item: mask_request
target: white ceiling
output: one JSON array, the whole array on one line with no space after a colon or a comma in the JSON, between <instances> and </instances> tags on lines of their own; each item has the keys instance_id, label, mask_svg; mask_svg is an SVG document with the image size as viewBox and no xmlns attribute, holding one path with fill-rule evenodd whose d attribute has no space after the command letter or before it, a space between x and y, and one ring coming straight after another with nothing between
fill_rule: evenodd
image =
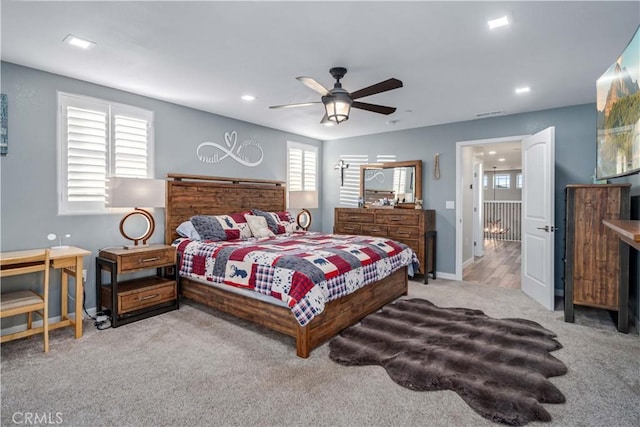
<instances>
[{"instance_id":1,"label":"white ceiling","mask_svg":"<svg viewBox=\"0 0 640 427\"><path fill-rule=\"evenodd\" d=\"M498 111L506 115L563 106L595 102L595 81L623 50L640 22L640 2L310 2L23 2L2 0L1 55L2 60L64 75L323 140L362 135L475 119L477 114ZM402 80L405 87L359 100L397 107L396 113L386 116L355 109L348 121L338 126L328 127L319 124L324 112L321 105L274 111L267 106L320 100L319 95L295 80L296 76L310 76L331 89L333 82L328 70L335 65L349 68L342 85L350 92L392 77ZM61 42L70 33L97 42L92 50L82 51ZM508 14L514 22L510 27L489 31L486 20ZM529 84L532 93L516 96L515 87ZM257 97L251 104L239 99L246 93Z\"/></svg>"}]
</instances>

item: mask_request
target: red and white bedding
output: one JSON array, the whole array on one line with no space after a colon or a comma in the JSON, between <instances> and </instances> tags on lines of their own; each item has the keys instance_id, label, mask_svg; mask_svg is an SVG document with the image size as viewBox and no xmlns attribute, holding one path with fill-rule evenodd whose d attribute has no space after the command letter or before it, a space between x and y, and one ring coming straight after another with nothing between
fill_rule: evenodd
<instances>
[{"instance_id":1,"label":"red and white bedding","mask_svg":"<svg viewBox=\"0 0 640 427\"><path fill-rule=\"evenodd\" d=\"M406 245L389 239L364 236L342 235L327 235L316 233L302 233L289 236L281 235L269 238L227 241L198 241L181 238L173 242L180 254L180 276L187 277L249 289L284 301L292 311L300 325L304 326L323 311L326 303L351 293L362 287L382 279L403 266L409 266L409 274L418 270L419 263L416 254Z\"/></svg>"}]
</instances>

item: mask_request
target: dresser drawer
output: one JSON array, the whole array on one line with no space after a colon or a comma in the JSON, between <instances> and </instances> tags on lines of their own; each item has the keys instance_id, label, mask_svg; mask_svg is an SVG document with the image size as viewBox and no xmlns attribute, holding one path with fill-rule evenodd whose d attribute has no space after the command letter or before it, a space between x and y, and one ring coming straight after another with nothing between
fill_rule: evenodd
<instances>
[{"instance_id":1,"label":"dresser drawer","mask_svg":"<svg viewBox=\"0 0 640 427\"><path fill-rule=\"evenodd\" d=\"M394 225L401 224L411 226L419 226L420 216L411 211L403 213L401 209L395 209L390 212L379 211L376 215L376 224L383 224Z\"/></svg>"},{"instance_id":2,"label":"dresser drawer","mask_svg":"<svg viewBox=\"0 0 640 427\"><path fill-rule=\"evenodd\" d=\"M390 225L388 228L388 236L391 238L400 240L413 239L417 240L420 239L420 231L418 227L410 227L401 225L395 226Z\"/></svg>"},{"instance_id":3,"label":"dresser drawer","mask_svg":"<svg viewBox=\"0 0 640 427\"><path fill-rule=\"evenodd\" d=\"M368 224L364 224L361 226L362 234L365 235L383 237L388 237L388 227L384 225Z\"/></svg>"},{"instance_id":4,"label":"dresser drawer","mask_svg":"<svg viewBox=\"0 0 640 427\"><path fill-rule=\"evenodd\" d=\"M337 216L337 222L347 222L366 223L373 224L375 220L375 214L372 212L352 212L338 211Z\"/></svg>"},{"instance_id":5,"label":"dresser drawer","mask_svg":"<svg viewBox=\"0 0 640 427\"><path fill-rule=\"evenodd\" d=\"M336 223L334 227L334 234L353 234L357 235L362 234L362 227L360 224L342 223Z\"/></svg>"}]
</instances>

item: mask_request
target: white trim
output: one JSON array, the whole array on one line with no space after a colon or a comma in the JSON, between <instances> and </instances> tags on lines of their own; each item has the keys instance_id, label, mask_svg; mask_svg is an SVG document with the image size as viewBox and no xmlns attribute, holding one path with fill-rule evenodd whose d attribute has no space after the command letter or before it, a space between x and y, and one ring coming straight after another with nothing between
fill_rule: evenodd
<instances>
[{"instance_id":1,"label":"white trim","mask_svg":"<svg viewBox=\"0 0 640 427\"><path fill-rule=\"evenodd\" d=\"M470 265L474 263L474 257L470 258L463 262L463 266L462 264L463 269Z\"/></svg>"},{"instance_id":2,"label":"white trim","mask_svg":"<svg viewBox=\"0 0 640 427\"><path fill-rule=\"evenodd\" d=\"M456 232L455 273L452 280L462 281L462 277L463 263L462 259L463 255L462 240L462 207L463 203L462 198L462 148L469 146L511 142L515 141L519 141L531 135L517 135L508 137L494 138L474 140L460 141L456 142L456 214L455 212Z\"/></svg>"},{"instance_id":3,"label":"white trim","mask_svg":"<svg viewBox=\"0 0 640 427\"><path fill-rule=\"evenodd\" d=\"M453 280L457 280L455 277L455 275L450 273L441 272L437 271L439 272L436 272L436 277L439 279Z\"/></svg>"}]
</instances>

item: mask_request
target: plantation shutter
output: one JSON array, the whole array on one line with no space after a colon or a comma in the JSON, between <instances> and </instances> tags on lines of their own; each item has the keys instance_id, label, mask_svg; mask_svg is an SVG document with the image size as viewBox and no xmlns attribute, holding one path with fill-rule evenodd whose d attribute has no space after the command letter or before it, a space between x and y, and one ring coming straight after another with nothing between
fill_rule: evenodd
<instances>
[{"instance_id":1,"label":"plantation shutter","mask_svg":"<svg viewBox=\"0 0 640 427\"><path fill-rule=\"evenodd\" d=\"M134 118L121 115L115 115L114 123L115 129L114 176L144 178L148 177L148 124L147 120Z\"/></svg>"},{"instance_id":2,"label":"plantation shutter","mask_svg":"<svg viewBox=\"0 0 640 427\"><path fill-rule=\"evenodd\" d=\"M288 191L317 191L317 148L309 145L288 142Z\"/></svg>"},{"instance_id":3,"label":"plantation shutter","mask_svg":"<svg viewBox=\"0 0 640 427\"><path fill-rule=\"evenodd\" d=\"M88 211L98 208L104 207L108 156L108 108L107 104L70 97L66 97L61 104L64 119L61 128L64 150L62 150L62 173L63 177L61 184L62 210L75 212Z\"/></svg>"},{"instance_id":4,"label":"plantation shutter","mask_svg":"<svg viewBox=\"0 0 640 427\"><path fill-rule=\"evenodd\" d=\"M58 143L59 174L58 178L59 206L59 214L102 213L108 212L105 206L107 180L109 176L117 176L147 178L153 177L153 113L149 111L90 98L59 93L59 127L60 131Z\"/></svg>"},{"instance_id":5,"label":"plantation shutter","mask_svg":"<svg viewBox=\"0 0 640 427\"><path fill-rule=\"evenodd\" d=\"M343 184L340 188L339 195L339 205L357 207L358 205L358 199L360 195L360 165L368 163L368 155L340 155L339 159L349 166L342 171L338 171L337 177L339 185L340 181L340 172L342 172L344 180Z\"/></svg>"},{"instance_id":6,"label":"plantation shutter","mask_svg":"<svg viewBox=\"0 0 640 427\"><path fill-rule=\"evenodd\" d=\"M290 191L303 191L303 151L302 149L290 147L288 159L289 159L288 189Z\"/></svg>"},{"instance_id":7,"label":"plantation shutter","mask_svg":"<svg viewBox=\"0 0 640 427\"><path fill-rule=\"evenodd\" d=\"M303 190L308 191L315 191L317 188L316 184L317 168L316 151L306 150L304 152L303 175Z\"/></svg>"}]
</instances>

